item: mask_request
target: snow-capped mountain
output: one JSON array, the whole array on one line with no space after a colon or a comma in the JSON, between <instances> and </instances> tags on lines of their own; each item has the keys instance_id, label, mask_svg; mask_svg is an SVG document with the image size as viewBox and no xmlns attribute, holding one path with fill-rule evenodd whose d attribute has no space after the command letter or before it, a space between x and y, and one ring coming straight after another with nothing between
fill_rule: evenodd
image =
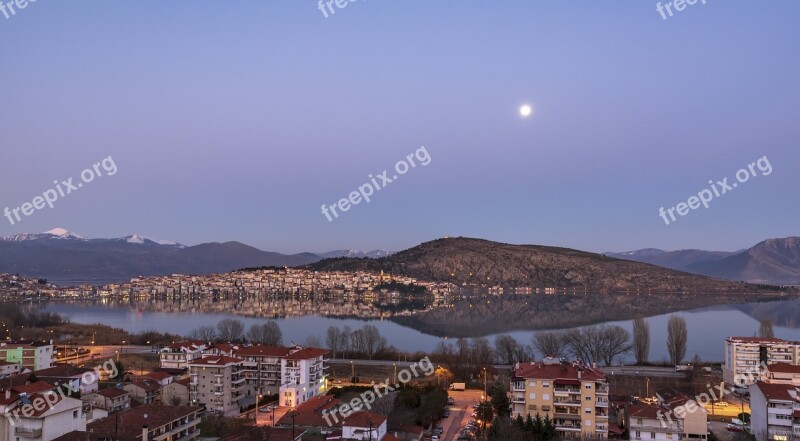
<instances>
[{"instance_id":1,"label":"snow-capped mountain","mask_svg":"<svg viewBox=\"0 0 800 441\"><path fill-rule=\"evenodd\" d=\"M0 240L7 241L18 242L36 240L52 240L56 239L67 240L96 241L124 241L131 244L150 245L158 245L184 247L175 241L159 240L136 234L127 236L120 238L101 238L89 239L69 231L63 228L55 228L42 233L25 233L4 237L0 237Z\"/></svg>"},{"instance_id":2,"label":"snow-capped mountain","mask_svg":"<svg viewBox=\"0 0 800 441\"><path fill-rule=\"evenodd\" d=\"M379 258L388 256L394 254L394 252L383 250L374 250L366 252L364 251L353 249L348 250L338 250L322 253L317 253L318 256L325 258L350 257L351 258Z\"/></svg>"}]
</instances>

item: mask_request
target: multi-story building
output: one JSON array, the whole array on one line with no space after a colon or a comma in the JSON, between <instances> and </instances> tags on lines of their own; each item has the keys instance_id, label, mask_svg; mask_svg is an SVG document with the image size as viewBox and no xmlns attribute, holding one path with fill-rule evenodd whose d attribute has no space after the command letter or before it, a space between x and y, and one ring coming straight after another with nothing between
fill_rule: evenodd
<instances>
[{"instance_id":1,"label":"multi-story building","mask_svg":"<svg viewBox=\"0 0 800 441\"><path fill-rule=\"evenodd\" d=\"M130 393L131 398L132 398L143 404L161 404L162 400L161 399L162 385L157 381L145 376L138 376L132 378L130 383L128 383L123 386L124 390Z\"/></svg>"},{"instance_id":2,"label":"multi-story building","mask_svg":"<svg viewBox=\"0 0 800 441\"><path fill-rule=\"evenodd\" d=\"M289 355L289 349L284 347L278 347L259 345L244 347L235 352L235 357L243 360L242 369L242 374L245 379L245 396L269 395L278 394L281 385L282 371L282 360Z\"/></svg>"},{"instance_id":3,"label":"multi-story building","mask_svg":"<svg viewBox=\"0 0 800 441\"><path fill-rule=\"evenodd\" d=\"M125 410L130 408L130 393L122 388L112 387L103 389L87 394L82 394L81 400L86 403L90 403L92 407L102 409L111 414Z\"/></svg>"},{"instance_id":4,"label":"multi-story building","mask_svg":"<svg viewBox=\"0 0 800 441\"><path fill-rule=\"evenodd\" d=\"M661 441L672 440L677 441L681 439L684 431L684 420L668 414L668 410L656 404L646 404L638 402L627 407L625 425L629 431L629 440L654 440Z\"/></svg>"},{"instance_id":5,"label":"multi-story building","mask_svg":"<svg viewBox=\"0 0 800 441\"><path fill-rule=\"evenodd\" d=\"M243 360L237 358L222 356L211 356L192 361L189 365L190 382L189 391L191 405L203 405L209 411L225 415L239 415L240 406L238 402L243 396L245 378L242 373Z\"/></svg>"},{"instance_id":6,"label":"multi-story building","mask_svg":"<svg viewBox=\"0 0 800 441\"><path fill-rule=\"evenodd\" d=\"M758 381L749 387L751 415L751 432L758 440L790 441L800 438L800 388L791 384L780 384Z\"/></svg>"},{"instance_id":7,"label":"multi-story building","mask_svg":"<svg viewBox=\"0 0 800 441\"><path fill-rule=\"evenodd\" d=\"M92 369L88 369L80 368L70 364L59 364L49 368L39 370L35 372L36 377L52 384L63 385L69 385L74 389L80 389L81 393L84 394L95 392L98 388L98 380Z\"/></svg>"},{"instance_id":8,"label":"multi-story building","mask_svg":"<svg viewBox=\"0 0 800 441\"><path fill-rule=\"evenodd\" d=\"M290 349L289 354L281 360L281 382L279 403L284 406L297 406L311 398L327 392L327 376L324 356L329 352L324 349L295 347Z\"/></svg>"},{"instance_id":9,"label":"multi-story building","mask_svg":"<svg viewBox=\"0 0 800 441\"><path fill-rule=\"evenodd\" d=\"M609 387L604 373L596 368L546 357L542 362L517 363L511 380L512 406L512 418L521 415L524 419L527 415L549 417L554 423L559 434L564 437L591 436L604 438L608 436L608 427Z\"/></svg>"},{"instance_id":10,"label":"multi-story building","mask_svg":"<svg viewBox=\"0 0 800 441\"><path fill-rule=\"evenodd\" d=\"M162 402L167 405L176 405L180 406L185 405L190 405L190 386L191 378L186 378L177 380L170 383L162 388Z\"/></svg>"},{"instance_id":11,"label":"multi-story building","mask_svg":"<svg viewBox=\"0 0 800 441\"><path fill-rule=\"evenodd\" d=\"M769 365L763 376L762 380L768 383L783 384L790 384L796 386L800 386L800 365L792 365L785 363L777 363Z\"/></svg>"},{"instance_id":12,"label":"multi-story building","mask_svg":"<svg viewBox=\"0 0 800 441\"><path fill-rule=\"evenodd\" d=\"M52 342L32 341L0 341L0 359L12 363L19 363L22 370L27 369L35 371L52 367L55 362L55 355Z\"/></svg>"},{"instance_id":13,"label":"multi-story building","mask_svg":"<svg viewBox=\"0 0 800 441\"><path fill-rule=\"evenodd\" d=\"M775 338L747 337L730 337L725 340L725 360L723 366L723 381L728 384L744 384L749 385L760 379L760 366L776 363L786 363L792 365L800 365L800 342L796 342Z\"/></svg>"},{"instance_id":14,"label":"multi-story building","mask_svg":"<svg viewBox=\"0 0 800 441\"><path fill-rule=\"evenodd\" d=\"M168 369L187 369L190 363L195 360L203 357L203 351L207 349L205 342L187 341L175 343L165 347L159 351L160 359L160 367Z\"/></svg>"},{"instance_id":15,"label":"multi-story building","mask_svg":"<svg viewBox=\"0 0 800 441\"><path fill-rule=\"evenodd\" d=\"M11 362L0 360L0 379L5 378L16 375L20 373L20 362Z\"/></svg>"}]
</instances>

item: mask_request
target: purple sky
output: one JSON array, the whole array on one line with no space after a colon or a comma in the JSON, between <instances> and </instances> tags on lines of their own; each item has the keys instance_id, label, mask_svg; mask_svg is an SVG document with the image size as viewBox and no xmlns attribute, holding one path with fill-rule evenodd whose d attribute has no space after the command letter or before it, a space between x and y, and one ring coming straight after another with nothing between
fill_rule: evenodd
<instances>
[{"instance_id":1,"label":"purple sky","mask_svg":"<svg viewBox=\"0 0 800 441\"><path fill-rule=\"evenodd\" d=\"M556 245L596 251L617 251L647 247L736 250L770 237L799 235L800 95L800 2L707 1L664 21L651 0L589 1L356 1L327 19L309 0L124 2L39 0L7 19L0 13L0 209L19 207L70 176L76 183L82 170L111 155L119 172L99 178L14 224L0 217L0 236L63 227L89 237L117 237L135 233L188 244L235 239L269 251L292 252L351 248L399 250L441 236L472 236L507 242ZM755 178L667 226L658 214L708 187L708 180L722 180L766 154L774 171ZM432 162L414 169L330 223L321 212L321 204L332 204L424 145ZM517 111L522 103L534 105L534 116L522 119Z\"/></svg>"}]
</instances>

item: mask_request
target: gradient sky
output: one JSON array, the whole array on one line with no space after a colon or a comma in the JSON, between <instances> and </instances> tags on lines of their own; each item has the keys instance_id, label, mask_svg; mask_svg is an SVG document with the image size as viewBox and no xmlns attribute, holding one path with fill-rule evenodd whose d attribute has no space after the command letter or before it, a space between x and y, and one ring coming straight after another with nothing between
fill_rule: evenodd
<instances>
[{"instance_id":1,"label":"gradient sky","mask_svg":"<svg viewBox=\"0 0 800 441\"><path fill-rule=\"evenodd\" d=\"M294 252L349 248L398 250L442 236L472 236L507 242L556 245L596 251L619 251L646 247L736 250L768 238L799 235L800 140L800 1L710 1L692 6L664 22L651 0L571 1L358 0L326 19L312 0L37 1L10 19L0 18L0 208L16 207L103 158L113 156L119 173L98 179L13 226L0 217L0 236L63 227L88 237L119 237L134 233L191 244L236 240L267 250ZM321 204L332 204L424 144L432 159L331 223L320 212ZM670 207L767 154L774 173L755 178L667 227L657 213L660 206ZM535 106L534 116L524 120L516 112L526 102Z\"/></svg>"}]
</instances>

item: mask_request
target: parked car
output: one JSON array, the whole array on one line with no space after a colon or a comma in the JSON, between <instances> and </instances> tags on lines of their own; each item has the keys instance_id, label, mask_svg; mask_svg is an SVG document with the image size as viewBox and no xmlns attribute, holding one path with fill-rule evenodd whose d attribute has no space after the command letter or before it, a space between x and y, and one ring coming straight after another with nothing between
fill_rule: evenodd
<instances>
[{"instance_id":1,"label":"parked car","mask_svg":"<svg viewBox=\"0 0 800 441\"><path fill-rule=\"evenodd\" d=\"M447 404L450 405L454 405L455 403L453 398L452 397L448 397L447 400Z\"/></svg>"},{"instance_id":2,"label":"parked car","mask_svg":"<svg viewBox=\"0 0 800 441\"><path fill-rule=\"evenodd\" d=\"M448 418L450 416L450 412L449 410L445 410L443 414L443 418Z\"/></svg>"},{"instance_id":3,"label":"parked car","mask_svg":"<svg viewBox=\"0 0 800 441\"><path fill-rule=\"evenodd\" d=\"M746 430L745 426L743 426L732 424L727 424L726 428L728 431L735 432L739 432L743 433L747 431Z\"/></svg>"},{"instance_id":4,"label":"parked car","mask_svg":"<svg viewBox=\"0 0 800 441\"><path fill-rule=\"evenodd\" d=\"M725 401L718 401L713 404L716 406L721 407L725 407L730 406L728 405L730 404Z\"/></svg>"}]
</instances>

